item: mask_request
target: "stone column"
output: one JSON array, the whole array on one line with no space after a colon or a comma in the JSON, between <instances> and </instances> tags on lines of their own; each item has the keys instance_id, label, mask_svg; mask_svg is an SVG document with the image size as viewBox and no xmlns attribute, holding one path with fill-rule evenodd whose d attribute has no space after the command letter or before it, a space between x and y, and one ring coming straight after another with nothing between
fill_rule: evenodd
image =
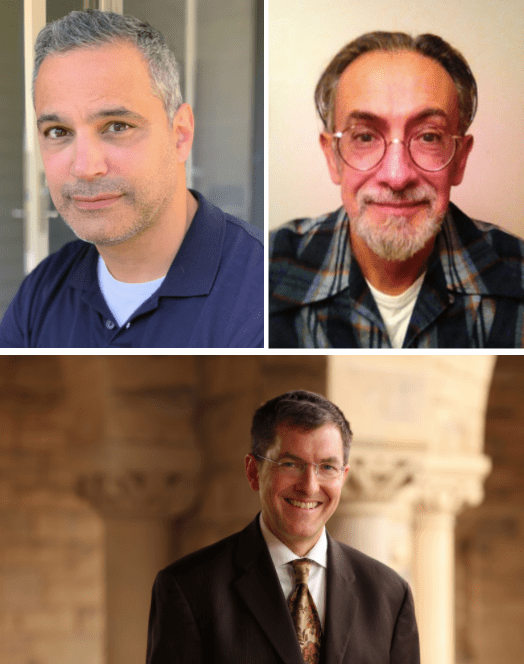
<instances>
[{"instance_id":1,"label":"stone column","mask_svg":"<svg viewBox=\"0 0 524 664\"><path fill-rule=\"evenodd\" d=\"M350 470L343 489L339 505L328 526L330 533L338 540L348 544L393 568L406 578L411 578L412 523L413 507L415 496L415 476L417 472L417 462L405 454L398 454L386 451L376 451L357 448L351 451Z\"/></svg>"},{"instance_id":2,"label":"stone column","mask_svg":"<svg viewBox=\"0 0 524 664\"><path fill-rule=\"evenodd\" d=\"M171 522L189 511L200 488L201 456L195 428L196 378L195 359L189 356L146 356L119 356L64 357L61 362L68 393L68 423L70 430L70 444L67 459L68 472L74 479L74 490L91 504L103 518L105 531L105 547L107 664L143 664L145 658L148 614L153 580L159 570L174 559L175 535Z\"/></svg>"},{"instance_id":3,"label":"stone column","mask_svg":"<svg viewBox=\"0 0 524 664\"><path fill-rule=\"evenodd\" d=\"M423 461L424 467L418 481L420 500L415 511L413 560L413 583L421 646L421 663L426 664L455 664L454 644L455 640L454 617L455 610L454 591L455 548L454 541L455 516L466 505L474 506L480 503L483 497L483 481L491 467L490 459L482 455L457 455L453 456L426 456Z\"/></svg>"},{"instance_id":4,"label":"stone column","mask_svg":"<svg viewBox=\"0 0 524 664\"><path fill-rule=\"evenodd\" d=\"M170 552L173 547L172 520L182 515L190 508L195 496L195 487L186 473L151 467L151 462L140 465L143 470L120 469L120 473L106 470L79 476L77 492L88 500L104 518L105 534L105 560L107 623L109 627L107 635L107 664L142 664L144 660L149 606L152 584L157 572L171 562ZM193 459L193 466L198 469L198 459Z\"/></svg>"}]
</instances>

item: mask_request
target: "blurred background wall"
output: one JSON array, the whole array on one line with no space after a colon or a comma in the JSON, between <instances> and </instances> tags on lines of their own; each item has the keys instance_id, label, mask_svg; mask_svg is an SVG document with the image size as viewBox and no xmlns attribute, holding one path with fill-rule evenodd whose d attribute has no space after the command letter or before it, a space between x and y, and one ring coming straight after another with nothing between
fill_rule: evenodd
<instances>
[{"instance_id":1,"label":"blurred background wall","mask_svg":"<svg viewBox=\"0 0 524 664\"><path fill-rule=\"evenodd\" d=\"M387 356L323 356L129 357L22 356L0 358L0 664L136 664L144 662L150 593L156 571L176 558L245 527L260 507L244 476L243 457L248 452L251 415L261 402L290 389L304 388L323 393L344 408L355 434L350 473L338 510L327 527L338 538L390 564L413 583L423 650L431 652L423 662L466 664L521 664L524 644L524 358L517 356Z\"/></svg>"},{"instance_id":2,"label":"blurred background wall","mask_svg":"<svg viewBox=\"0 0 524 664\"><path fill-rule=\"evenodd\" d=\"M509 0L501 5L487 0L419 0L375 1L372 5L364 0L334 0L329 3L320 3L315 0L269 0L269 31L268 47L269 69L268 99L269 107L269 226L275 226L294 218L314 216L336 209L341 205L339 190L331 181L318 141L321 124L314 107L313 94L319 77L334 55L348 42L366 32L377 30L408 32L415 35L429 32L441 36L462 52L476 77L479 90L479 109L471 128L475 141L462 185L452 190L451 199L471 217L497 224L524 238L524 160L522 149L524 142L524 108L522 101L524 86L524 11L522 0Z\"/></svg>"}]
</instances>

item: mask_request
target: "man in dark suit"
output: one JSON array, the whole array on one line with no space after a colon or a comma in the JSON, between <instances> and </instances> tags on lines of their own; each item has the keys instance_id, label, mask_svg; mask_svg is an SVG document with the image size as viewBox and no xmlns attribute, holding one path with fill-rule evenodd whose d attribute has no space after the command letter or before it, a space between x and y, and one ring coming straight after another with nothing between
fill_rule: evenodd
<instances>
[{"instance_id":1,"label":"man in dark suit","mask_svg":"<svg viewBox=\"0 0 524 664\"><path fill-rule=\"evenodd\" d=\"M252 452L246 456L246 474L251 487L259 492L263 510L243 531L187 556L161 571L155 580L149 623L147 664L318 664L419 664L419 644L412 597L408 584L391 569L346 545L336 542L326 533L325 524L338 505L341 489L349 468L347 463L351 438L349 425L341 411L324 397L305 391L294 391L272 399L255 412L252 429Z\"/></svg>"}]
</instances>

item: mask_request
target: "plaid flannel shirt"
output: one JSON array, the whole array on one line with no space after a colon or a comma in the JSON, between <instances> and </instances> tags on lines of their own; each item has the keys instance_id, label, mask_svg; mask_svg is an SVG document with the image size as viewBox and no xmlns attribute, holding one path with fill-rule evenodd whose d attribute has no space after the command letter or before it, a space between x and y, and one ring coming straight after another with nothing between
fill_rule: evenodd
<instances>
[{"instance_id":1,"label":"plaid flannel shirt","mask_svg":"<svg viewBox=\"0 0 524 664\"><path fill-rule=\"evenodd\" d=\"M428 268L404 339L403 348L524 348L524 241L492 225L471 219L451 203L428 262ZM282 226L271 234L269 277L269 348L391 348L390 339L374 299L350 248L348 216L342 208L332 213L313 219L299 219Z\"/></svg>"}]
</instances>

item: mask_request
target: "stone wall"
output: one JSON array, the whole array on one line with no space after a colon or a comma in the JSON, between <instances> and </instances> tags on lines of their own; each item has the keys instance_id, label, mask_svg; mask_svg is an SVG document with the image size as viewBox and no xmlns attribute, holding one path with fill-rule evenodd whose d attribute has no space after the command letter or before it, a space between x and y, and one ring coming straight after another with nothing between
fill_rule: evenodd
<instances>
[{"instance_id":1,"label":"stone wall","mask_svg":"<svg viewBox=\"0 0 524 664\"><path fill-rule=\"evenodd\" d=\"M501 356L497 360L489 398L485 434L485 452L493 459L493 470L485 484L485 500L479 507L465 511L458 519L456 533L456 568L457 664L522 664L524 649L524 356Z\"/></svg>"},{"instance_id":2,"label":"stone wall","mask_svg":"<svg viewBox=\"0 0 524 664\"><path fill-rule=\"evenodd\" d=\"M37 358L1 358L0 364L0 664L70 664L74 662L102 663L103 659L105 631L103 528L102 520L86 502L67 489L63 473L62 460L67 443L66 420L62 408L66 394L59 362L53 357Z\"/></svg>"}]
</instances>

